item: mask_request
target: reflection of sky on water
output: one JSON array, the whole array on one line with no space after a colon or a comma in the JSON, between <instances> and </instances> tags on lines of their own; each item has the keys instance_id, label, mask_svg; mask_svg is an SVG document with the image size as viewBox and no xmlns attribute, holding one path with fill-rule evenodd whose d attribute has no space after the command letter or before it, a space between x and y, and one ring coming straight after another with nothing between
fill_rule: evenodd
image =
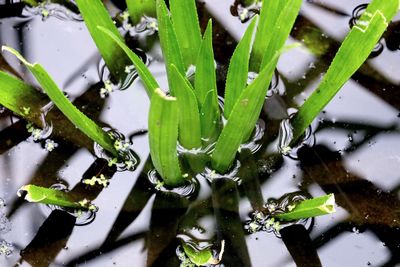
<instances>
[{"instance_id":1,"label":"reflection of sky on water","mask_svg":"<svg viewBox=\"0 0 400 267\"><path fill-rule=\"evenodd\" d=\"M39 61L51 74L60 86L68 84L65 89L73 99L91 84L98 81L97 64L93 64L85 69L72 82L68 80L82 64L96 58L96 49L83 23L67 23L51 18L43 22L40 18L36 18L24 29L24 39L27 59L31 61ZM62 250L56 259L57 263L66 262L99 245L106 237L139 172L115 173L108 188L102 192L94 202L100 209L94 222L86 227L75 227L67 245L68 249ZM389 190L398 185L400 169L400 145L398 132L381 133L355 151L343 155L345 168L350 172L370 181L383 190ZM343 89L325 109L324 119L372 124L381 127L399 125L398 110L377 97L353 81L346 83ZM372 232L368 231L359 234L349 231L341 234L328 242L317 251L324 266L365 266L369 261L374 267L383 264L390 256L389 252L382 243ZM100 119L116 128L126 135L139 130L147 128L147 118L148 100L141 83L134 83L131 89L123 92L115 92L108 98ZM47 154L39 145L23 142L18 146L0 156L0 196L10 203L15 200L15 193L20 186L29 182L31 176ZM249 252L254 266L294 266L283 242L272 234L258 233L246 237ZM42 208L37 205L25 205L11 218L13 231L2 237L15 243L18 248L23 248L33 237L45 218ZM302 171L296 166L297 162L286 158L284 165L262 185L263 197L278 197L289 191L295 191L302 178ZM141 238L119 249L89 262L84 266L129 266L135 258L135 266L144 266L146 254L144 240ZM305 4L302 13L336 39L341 39L348 30L348 18L331 15L309 4ZM294 49L281 58L278 68L289 80L298 80L316 59L304 49ZM81 150L66 162L57 176L64 179L73 187L94 160L88 151ZM399 53L384 51L381 56L371 61L371 66L378 68L383 75L393 82L399 82ZM318 133L316 142L328 145L332 150L342 150L349 145L348 130L325 130ZM337 214L318 218L310 237L314 238L347 217L348 213L339 207ZM147 230L151 211L152 198L133 224L129 226L121 236L124 237ZM2 44L18 47L11 20L4 20L0 27ZM232 1L224 0L214 1L206 0L207 9L219 18L227 15ZM235 38L239 39L245 29L245 25L241 24L237 18L230 16L220 21ZM147 135L134 139L133 149L140 155L143 164L148 153ZM326 1L350 14L353 8L364 1L352 1L350 6L346 0ZM161 75L163 68L159 62L154 61L151 67L165 87L165 76ZM244 219L251 206L246 199L240 202L240 215ZM18 252L8 259L0 258L0 265L5 266L18 259ZM324 193L318 185L311 185L310 191L314 196ZM306 89L308 93L316 87L317 81L313 81ZM296 98L299 102L306 96ZM204 198L211 192L205 191Z\"/></svg>"}]
</instances>

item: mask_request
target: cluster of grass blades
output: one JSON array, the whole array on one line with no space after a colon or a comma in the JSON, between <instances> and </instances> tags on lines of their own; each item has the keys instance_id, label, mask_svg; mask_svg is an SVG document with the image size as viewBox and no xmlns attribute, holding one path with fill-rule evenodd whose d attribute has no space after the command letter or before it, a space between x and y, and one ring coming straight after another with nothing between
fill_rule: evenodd
<instances>
[{"instance_id":1,"label":"cluster of grass blades","mask_svg":"<svg viewBox=\"0 0 400 267\"><path fill-rule=\"evenodd\" d=\"M214 170L222 174L228 171L235 159L240 146L250 139L263 105L266 94L280 55L285 49L285 44L302 4L302 0L276 1L266 1L263 5L259 16L254 17L236 48L230 61L225 88L224 109L220 108L217 91L216 72L212 42L212 20L202 36L194 0L170 0L170 11L163 0L150 1L143 12L157 15L160 42L165 61L169 87L166 91L161 90L156 80L143 62L125 43L100 0L87 1L77 0L78 7L92 36L110 71L115 78L124 79L123 68L129 64L134 64L151 101L149 117L149 141L152 162L165 184L172 187L182 185L188 175L182 171L177 148L178 143L187 150L203 150L212 144L213 150L208 155L207 163ZM394 16L399 8L398 0L383 1L374 0L360 19L360 25L354 27L346 37L319 87L300 108L298 113L292 118L293 134L292 146L300 139L306 129L344 84L366 59ZM49 97L70 121L85 134L115 156L117 152L110 136L71 104L41 65L28 63L17 51L3 46L3 50L10 52L20 59L33 74ZM24 88L28 86L5 73L0 72L0 85L8 89L0 91L0 104L31 121L31 117L23 111L20 98L23 94L9 89L13 87ZM298 205L298 208L286 214L279 215L277 219L290 220L333 212L330 196ZM248 70L259 73L252 83L248 83ZM194 83L187 76L188 68L195 66ZM76 203L56 201L60 205L78 207ZM41 202L45 203L53 196L53 192L44 190L49 197ZM131 13L136 1L132 0L127 2ZM31 99L35 99L35 94L31 93ZM329 208L319 208L326 204Z\"/></svg>"}]
</instances>

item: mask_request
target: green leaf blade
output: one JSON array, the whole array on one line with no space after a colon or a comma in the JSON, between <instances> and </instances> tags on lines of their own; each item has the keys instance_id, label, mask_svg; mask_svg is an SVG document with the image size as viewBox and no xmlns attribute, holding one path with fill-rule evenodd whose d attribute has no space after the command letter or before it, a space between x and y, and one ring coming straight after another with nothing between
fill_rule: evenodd
<instances>
[{"instance_id":1,"label":"green leaf blade","mask_svg":"<svg viewBox=\"0 0 400 267\"><path fill-rule=\"evenodd\" d=\"M192 149L201 147L202 143L201 138L200 115L198 107L197 100L192 87L189 81L183 76L179 72L175 65L171 66L172 74L171 78L174 87L173 92L174 90L179 108L179 140L182 146L188 149Z\"/></svg>"},{"instance_id":2,"label":"green leaf blade","mask_svg":"<svg viewBox=\"0 0 400 267\"><path fill-rule=\"evenodd\" d=\"M172 186L178 186L184 182L181 172L177 152L178 128L178 106L176 102L176 98L167 96L158 88L154 93L151 102L149 116L149 140L151 156L154 166L167 185Z\"/></svg>"},{"instance_id":3,"label":"green leaf blade","mask_svg":"<svg viewBox=\"0 0 400 267\"><path fill-rule=\"evenodd\" d=\"M186 67L196 63L196 59L201 42L201 35L196 8L195 0L175 0L170 2L170 7L173 24L181 51L182 51L182 56Z\"/></svg>"},{"instance_id":4,"label":"green leaf blade","mask_svg":"<svg viewBox=\"0 0 400 267\"><path fill-rule=\"evenodd\" d=\"M255 38L252 51L250 66L252 71L259 71L264 54L271 39L273 35L274 30L276 21L281 12L284 7L286 1L276 0L278 1L263 1L262 7L260 13L260 17L256 32Z\"/></svg>"},{"instance_id":5,"label":"green leaf blade","mask_svg":"<svg viewBox=\"0 0 400 267\"><path fill-rule=\"evenodd\" d=\"M116 35L106 28L99 26L99 30L111 40L124 51L132 63L135 67L137 71L139 76L143 82L148 96L151 97L155 89L160 88L156 80L147 67L139 57Z\"/></svg>"},{"instance_id":6,"label":"green leaf blade","mask_svg":"<svg viewBox=\"0 0 400 267\"><path fill-rule=\"evenodd\" d=\"M284 221L289 221L314 217L334 213L335 211L335 201L334 194L330 194L320 197L306 200L302 201L295 206L293 210L285 213L275 215L274 217Z\"/></svg>"},{"instance_id":7,"label":"green leaf blade","mask_svg":"<svg viewBox=\"0 0 400 267\"><path fill-rule=\"evenodd\" d=\"M263 53L261 64L261 69L269 63L275 55L275 53L281 49L284 45L289 36L290 32L293 27L295 21L300 9L303 0L289 0L285 5L281 11L277 19L273 25L273 30L269 29L265 38L268 45L266 47Z\"/></svg>"},{"instance_id":8,"label":"green leaf blade","mask_svg":"<svg viewBox=\"0 0 400 267\"><path fill-rule=\"evenodd\" d=\"M217 139L220 132L221 125L221 121L218 103L215 100L215 94L211 89L206 97L201 109L200 115L201 131L201 135L205 145L207 145L213 142Z\"/></svg>"},{"instance_id":9,"label":"green leaf blade","mask_svg":"<svg viewBox=\"0 0 400 267\"><path fill-rule=\"evenodd\" d=\"M293 134L292 144L296 142L302 136L306 129L322 110L337 93L340 89L365 61L381 37L387 27L390 18L386 18L381 11L376 11L372 17L368 17L366 23L366 27L355 26L346 37L333 60L326 74L318 87L300 108L292 120Z\"/></svg>"},{"instance_id":10,"label":"green leaf blade","mask_svg":"<svg viewBox=\"0 0 400 267\"><path fill-rule=\"evenodd\" d=\"M162 50L165 60L168 77L172 74L171 66L175 65L176 67L182 75L185 75L185 68L175 32L170 18L168 12L168 10L165 4L164 0L157 0L157 15L159 31L159 37ZM175 93L172 91L173 83L170 78L168 80L171 94L175 97Z\"/></svg>"},{"instance_id":11,"label":"green leaf blade","mask_svg":"<svg viewBox=\"0 0 400 267\"><path fill-rule=\"evenodd\" d=\"M23 62L35 77L46 93L49 97L65 116L78 128L85 134L115 156L117 155L112 139L106 132L74 106L65 96L44 68L39 64L32 64L28 62L15 50L11 48L3 46L1 50L10 52Z\"/></svg>"},{"instance_id":12,"label":"green leaf blade","mask_svg":"<svg viewBox=\"0 0 400 267\"><path fill-rule=\"evenodd\" d=\"M117 28L114 24L106 8L100 0L86 1L88 0L77 0L76 2L87 27L106 64L114 78L120 81L124 80L126 76L125 70L125 66L127 66L129 61L124 52L109 39L103 39L104 35L99 31L98 26L106 28L123 41L123 40Z\"/></svg>"},{"instance_id":13,"label":"green leaf blade","mask_svg":"<svg viewBox=\"0 0 400 267\"><path fill-rule=\"evenodd\" d=\"M218 100L216 81L216 73L214 59L214 54L212 44L212 21L209 20L199 52L196 61L195 84L195 92L200 106L201 114L202 138L206 140L211 140L214 133L218 132L218 123L220 115Z\"/></svg>"},{"instance_id":14,"label":"green leaf blade","mask_svg":"<svg viewBox=\"0 0 400 267\"><path fill-rule=\"evenodd\" d=\"M221 173L226 172L229 168L234 160L237 152L242 142L246 141L248 134L252 132L257 121L263 105L265 96L267 91L275 69L275 65L280 53L276 53L275 57L261 72L258 76L241 94L234 106L229 119L218 140L214 151L212 155L212 167Z\"/></svg>"},{"instance_id":15,"label":"green leaf blade","mask_svg":"<svg viewBox=\"0 0 400 267\"><path fill-rule=\"evenodd\" d=\"M18 191L18 196L23 196L26 192L24 199L29 202L40 203L50 205L56 205L58 206L78 209L86 209L85 207L76 202L66 193L62 191L48 188L41 187L33 185L26 185L21 187Z\"/></svg>"},{"instance_id":16,"label":"green leaf blade","mask_svg":"<svg viewBox=\"0 0 400 267\"><path fill-rule=\"evenodd\" d=\"M248 64L250 56L251 44L254 28L256 24L258 17L256 16L252 21L248 27L243 37L237 46L231 58L226 81L225 93L224 102L224 115L227 120L233 108L233 107L241 93L247 85L248 76L249 64Z\"/></svg>"},{"instance_id":17,"label":"green leaf blade","mask_svg":"<svg viewBox=\"0 0 400 267\"><path fill-rule=\"evenodd\" d=\"M148 16L155 17L156 13L156 1L154 0L126 0L126 2L131 20L134 25L138 24L143 16Z\"/></svg>"}]
</instances>

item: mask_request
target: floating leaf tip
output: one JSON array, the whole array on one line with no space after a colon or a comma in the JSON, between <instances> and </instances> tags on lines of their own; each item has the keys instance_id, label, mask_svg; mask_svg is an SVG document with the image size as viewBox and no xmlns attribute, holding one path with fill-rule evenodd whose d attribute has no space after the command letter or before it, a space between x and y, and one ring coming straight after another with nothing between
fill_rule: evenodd
<instances>
[{"instance_id":1,"label":"floating leaf tip","mask_svg":"<svg viewBox=\"0 0 400 267\"><path fill-rule=\"evenodd\" d=\"M13 48L3 45L1 48L2 52L6 51L14 55L15 56L24 64L28 66L33 66L34 64L29 63L18 51Z\"/></svg>"}]
</instances>

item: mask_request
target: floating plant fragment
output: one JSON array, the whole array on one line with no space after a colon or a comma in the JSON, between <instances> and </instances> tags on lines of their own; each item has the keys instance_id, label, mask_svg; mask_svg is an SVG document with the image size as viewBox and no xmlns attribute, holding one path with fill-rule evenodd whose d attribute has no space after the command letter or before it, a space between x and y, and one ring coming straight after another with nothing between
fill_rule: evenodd
<instances>
[{"instance_id":1,"label":"floating plant fragment","mask_svg":"<svg viewBox=\"0 0 400 267\"><path fill-rule=\"evenodd\" d=\"M184 243L182 245L184 252L185 255L187 256L191 263L195 264L197 266L204 266L213 265L220 264L218 263L222 260L223 252L224 254L224 249L225 241L223 240L221 244L221 249L217 256L218 257L215 257L213 252L212 247L209 247L201 250L195 249L192 245ZM185 259L182 254L179 258Z\"/></svg>"},{"instance_id":2,"label":"floating plant fragment","mask_svg":"<svg viewBox=\"0 0 400 267\"><path fill-rule=\"evenodd\" d=\"M274 217L284 221L289 221L314 217L334 213L335 211L335 199L334 194L329 194L327 195L311 199L307 199L288 207L290 211L283 213L274 215Z\"/></svg>"},{"instance_id":3,"label":"floating plant fragment","mask_svg":"<svg viewBox=\"0 0 400 267\"><path fill-rule=\"evenodd\" d=\"M53 151L57 146L58 148L58 145L54 140L48 139L45 142L45 150L49 152Z\"/></svg>"},{"instance_id":4,"label":"floating plant fragment","mask_svg":"<svg viewBox=\"0 0 400 267\"><path fill-rule=\"evenodd\" d=\"M83 205L72 200L71 196L64 192L59 190L41 187L33 185L25 185L20 188L17 193L18 197L22 197L29 202L39 203L64 207L76 209L90 209L90 202L86 203Z\"/></svg>"},{"instance_id":5,"label":"floating plant fragment","mask_svg":"<svg viewBox=\"0 0 400 267\"><path fill-rule=\"evenodd\" d=\"M11 256L14 250L14 245L4 240L1 240L0 243L0 255L9 256Z\"/></svg>"},{"instance_id":6,"label":"floating plant fragment","mask_svg":"<svg viewBox=\"0 0 400 267\"><path fill-rule=\"evenodd\" d=\"M7 51L13 54L27 66L49 97L54 103L71 122L84 133L94 141L101 145L105 149L116 156L117 152L114 147L114 143L110 136L84 114L75 107L65 96L44 68L39 63L32 64L27 61L15 50L9 47L3 46L1 50Z\"/></svg>"}]
</instances>

